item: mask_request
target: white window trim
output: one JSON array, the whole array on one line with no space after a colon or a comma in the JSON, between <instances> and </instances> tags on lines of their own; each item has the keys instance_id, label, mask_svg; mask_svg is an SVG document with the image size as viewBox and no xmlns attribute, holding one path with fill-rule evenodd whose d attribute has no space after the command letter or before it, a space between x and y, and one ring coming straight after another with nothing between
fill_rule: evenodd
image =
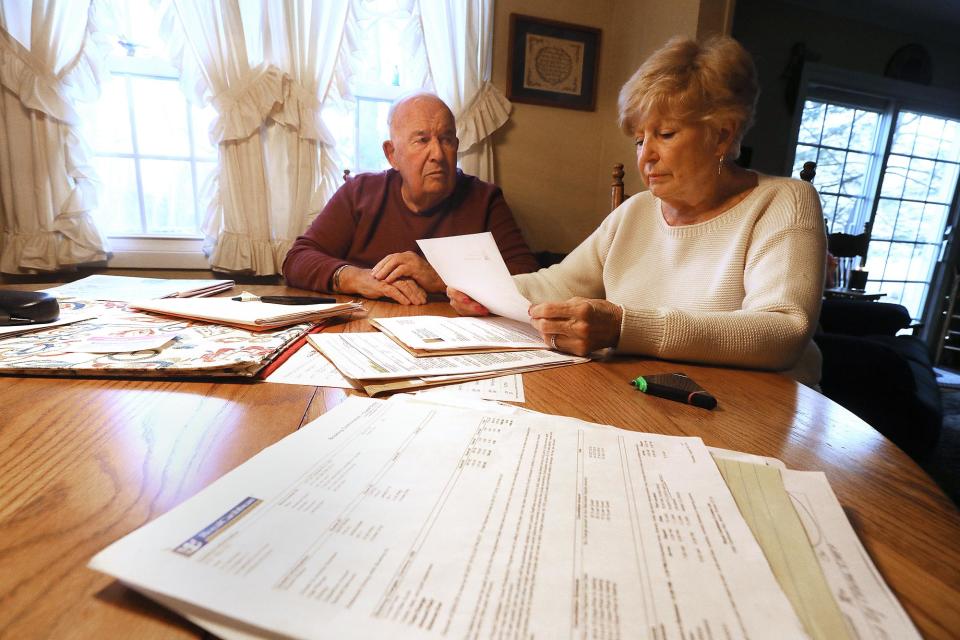
<instances>
[{"instance_id":1,"label":"white window trim","mask_svg":"<svg viewBox=\"0 0 960 640\"><path fill-rule=\"evenodd\" d=\"M110 237L111 255L107 262L108 268L151 268L174 269L210 269L209 262L202 249L204 241L200 238Z\"/></svg>"}]
</instances>

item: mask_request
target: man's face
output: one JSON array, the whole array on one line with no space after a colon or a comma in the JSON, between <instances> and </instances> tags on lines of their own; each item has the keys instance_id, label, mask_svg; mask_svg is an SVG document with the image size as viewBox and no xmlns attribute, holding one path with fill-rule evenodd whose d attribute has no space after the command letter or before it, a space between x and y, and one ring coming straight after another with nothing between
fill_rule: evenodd
<instances>
[{"instance_id":1,"label":"man's face","mask_svg":"<svg viewBox=\"0 0 960 640\"><path fill-rule=\"evenodd\" d=\"M456 178L456 155L459 144L457 137L454 119L448 108L439 100L429 97L415 97L396 106L391 127L391 140L384 142L383 148L390 165L399 172L402 178L401 192L405 203L412 211L421 211L433 207L453 192Z\"/></svg>"}]
</instances>

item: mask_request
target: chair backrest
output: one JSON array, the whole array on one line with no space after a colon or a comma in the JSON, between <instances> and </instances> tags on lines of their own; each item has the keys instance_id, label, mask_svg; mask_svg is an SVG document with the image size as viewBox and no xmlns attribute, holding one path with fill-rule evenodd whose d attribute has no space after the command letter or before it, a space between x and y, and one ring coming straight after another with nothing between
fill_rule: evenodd
<instances>
[{"instance_id":1,"label":"chair backrest","mask_svg":"<svg viewBox=\"0 0 960 640\"><path fill-rule=\"evenodd\" d=\"M628 196L624 193L624 185L623 181L624 173L624 165L620 163L613 164L611 191L611 198L610 205L611 211L621 205Z\"/></svg>"},{"instance_id":2,"label":"chair backrest","mask_svg":"<svg viewBox=\"0 0 960 640\"><path fill-rule=\"evenodd\" d=\"M829 233L829 226L825 217L824 223L827 230L828 250L835 258L849 258L860 257L862 262L866 257L870 236L870 226L867 222L863 232L859 234L835 233ZM804 163L799 175L802 180L812 183L816 175L816 162L809 161Z\"/></svg>"},{"instance_id":3,"label":"chair backrest","mask_svg":"<svg viewBox=\"0 0 960 640\"><path fill-rule=\"evenodd\" d=\"M858 234L836 233L830 233L827 235L828 245L828 249L836 258L846 258L861 257L861 262L866 259L870 236L870 225L866 222L863 233Z\"/></svg>"}]
</instances>

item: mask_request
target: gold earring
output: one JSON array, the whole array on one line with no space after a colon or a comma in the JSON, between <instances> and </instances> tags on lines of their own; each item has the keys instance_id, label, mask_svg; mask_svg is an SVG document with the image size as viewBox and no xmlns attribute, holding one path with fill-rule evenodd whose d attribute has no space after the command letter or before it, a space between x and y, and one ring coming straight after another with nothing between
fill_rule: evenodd
<instances>
[{"instance_id":1,"label":"gold earring","mask_svg":"<svg viewBox=\"0 0 960 640\"><path fill-rule=\"evenodd\" d=\"M724 156L721 155L719 159L718 170L718 177L721 176L721 172L724 160Z\"/></svg>"}]
</instances>

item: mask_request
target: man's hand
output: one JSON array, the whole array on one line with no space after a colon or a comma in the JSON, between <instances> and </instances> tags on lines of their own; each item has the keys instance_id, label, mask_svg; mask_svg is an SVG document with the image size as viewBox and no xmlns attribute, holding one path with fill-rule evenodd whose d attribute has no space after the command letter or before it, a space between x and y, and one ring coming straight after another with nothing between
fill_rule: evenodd
<instances>
[{"instance_id":1,"label":"man's hand","mask_svg":"<svg viewBox=\"0 0 960 640\"><path fill-rule=\"evenodd\" d=\"M446 292L451 305L458 314L462 316L482 316L489 315L488 309L465 294L451 287L447 287Z\"/></svg>"},{"instance_id":2,"label":"man's hand","mask_svg":"<svg viewBox=\"0 0 960 640\"><path fill-rule=\"evenodd\" d=\"M420 305L427 303L427 293L414 280L407 278L399 278L390 283L376 279L371 274L371 270L348 266L341 271L339 286L339 293L354 293L370 299L389 298L403 305Z\"/></svg>"},{"instance_id":3,"label":"man's hand","mask_svg":"<svg viewBox=\"0 0 960 640\"><path fill-rule=\"evenodd\" d=\"M606 300L575 297L563 302L532 305L529 310L532 324L541 334L547 344L551 344L560 350L580 356L585 356L599 349L616 346L619 340L622 317L621 307Z\"/></svg>"},{"instance_id":4,"label":"man's hand","mask_svg":"<svg viewBox=\"0 0 960 640\"><path fill-rule=\"evenodd\" d=\"M399 279L406 278L413 280L424 290L431 293L442 293L446 286L436 272L424 258L411 251L389 254L376 264L371 270L372 277L384 282L392 284Z\"/></svg>"}]
</instances>

